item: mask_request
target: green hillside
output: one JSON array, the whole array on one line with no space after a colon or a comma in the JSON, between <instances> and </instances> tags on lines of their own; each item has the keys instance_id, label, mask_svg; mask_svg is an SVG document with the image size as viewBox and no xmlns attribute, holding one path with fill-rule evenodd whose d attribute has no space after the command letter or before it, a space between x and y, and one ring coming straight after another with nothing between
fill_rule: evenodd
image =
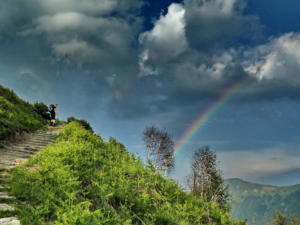
<instances>
[{"instance_id":1,"label":"green hillside","mask_svg":"<svg viewBox=\"0 0 300 225\"><path fill-rule=\"evenodd\" d=\"M150 168L145 168L140 160L128 152L123 145L112 139L107 142L103 141L100 137L85 129L75 121L66 126L55 142L39 153L36 157L32 158L25 164L16 168L12 171L11 186L11 194L15 195L19 201L18 212L23 224L30 225L46 224L85 225L113 224L124 225L136 224L153 225L171 225L216 224L221 225L242 224L233 221L229 215L223 212L214 205L206 203L186 193L172 180L159 175Z\"/></svg>"},{"instance_id":2,"label":"green hillside","mask_svg":"<svg viewBox=\"0 0 300 225\"><path fill-rule=\"evenodd\" d=\"M45 121L39 115L34 112L34 107L30 104L22 100L12 91L0 85L0 142L9 137L11 137L18 133L27 132L31 132L37 130L45 125Z\"/></svg>"},{"instance_id":3,"label":"green hillside","mask_svg":"<svg viewBox=\"0 0 300 225\"><path fill-rule=\"evenodd\" d=\"M257 184L248 182L238 179L230 179L225 182L229 185L229 190L233 198L234 202L233 206L232 211L234 218L237 218L247 220L247 224L256 225L268 224L272 220L275 211L279 211L284 214L289 214L298 216L300 219L300 185L289 186L285 187L281 187L266 185Z\"/></svg>"}]
</instances>

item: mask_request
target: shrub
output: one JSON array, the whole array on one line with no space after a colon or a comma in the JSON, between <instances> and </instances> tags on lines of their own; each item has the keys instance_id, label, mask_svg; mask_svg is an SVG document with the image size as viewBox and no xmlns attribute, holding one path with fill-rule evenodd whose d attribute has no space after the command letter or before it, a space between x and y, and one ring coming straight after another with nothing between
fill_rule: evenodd
<instances>
[{"instance_id":1,"label":"shrub","mask_svg":"<svg viewBox=\"0 0 300 225\"><path fill-rule=\"evenodd\" d=\"M68 123L76 121L77 122L87 130L94 132L93 131L93 130L90 124L86 120L78 119L74 117L69 117L67 120Z\"/></svg>"},{"instance_id":2,"label":"shrub","mask_svg":"<svg viewBox=\"0 0 300 225\"><path fill-rule=\"evenodd\" d=\"M41 116L42 118L46 120L50 120L50 115L49 110L47 105L41 102L37 102L33 104L33 108L34 112L35 112Z\"/></svg>"},{"instance_id":3,"label":"shrub","mask_svg":"<svg viewBox=\"0 0 300 225\"><path fill-rule=\"evenodd\" d=\"M1 141L18 133L25 132L31 132L39 129L44 126L46 122L41 116L34 112L34 107L28 103L22 100L12 91L0 85L0 141Z\"/></svg>"},{"instance_id":4,"label":"shrub","mask_svg":"<svg viewBox=\"0 0 300 225\"><path fill-rule=\"evenodd\" d=\"M78 122L71 122L65 128L54 144L50 145L25 164L13 169L11 180L11 193L20 201L17 208L22 223L28 225L50 224L63 225L99 225L103 224L116 225L139 225L143 224L152 225L176 225L212 224L225 225L243 224L234 222L227 213L222 211L214 204L207 203L186 193L172 180L144 167L141 161L128 152L123 146L113 139L108 142L103 141L100 137L85 129Z\"/></svg>"}]
</instances>

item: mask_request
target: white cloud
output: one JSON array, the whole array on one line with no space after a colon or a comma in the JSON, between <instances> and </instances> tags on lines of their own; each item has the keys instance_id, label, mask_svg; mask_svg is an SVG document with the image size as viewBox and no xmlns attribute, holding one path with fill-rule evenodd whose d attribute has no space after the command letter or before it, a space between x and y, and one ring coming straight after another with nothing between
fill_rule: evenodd
<instances>
[{"instance_id":1,"label":"white cloud","mask_svg":"<svg viewBox=\"0 0 300 225\"><path fill-rule=\"evenodd\" d=\"M156 22L154 27L151 31L145 32L140 35L140 42L144 49L140 57L140 63L141 69L143 74L151 74L156 73L154 69L145 65L147 63L162 63L173 59L186 50L187 46L184 27L185 26L184 19L185 10L181 4L177 4L173 3L168 7L168 12L165 16L161 16Z\"/></svg>"},{"instance_id":2,"label":"white cloud","mask_svg":"<svg viewBox=\"0 0 300 225\"><path fill-rule=\"evenodd\" d=\"M39 17L34 20L34 27L26 30L21 33L24 35L38 34L44 32L50 33L63 32L76 31L81 32L94 31L101 26L103 22L101 18L90 17L80 13L74 12L66 12L62 13L58 13L53 15L47 15Z\"/></svg>"},{"instance_id":3,"label":"white cloud","mask_svg":"<svg viewBox=\"0 0 300 225\"><path fill-rule=\"evenodd\" d=\"M300 163L300 155L295 155L291 153L285 149L277 148L270 148L272 149L252 150L229 151L218 153L218 158L221 163L221 167L224 173L227 178L236 178L234 177L243 178L257 178L263 176L267 176L279 174L286 172L295 170L300 168L299 161Z\"/></svg>"},{"instance_id":4,"label":"white cloud","mask_svg":"<svg viewBox=\"0 0 300 225\"><path fill-rule=\"evenodd\" d=\"M218 91L225 84L229 83L238 76L241 76L246 73L235 74L235 71L239 69L239 60L237 57L237 50L232 48L224 48L222 45L226 40L236 36L245 31L244 27L248 27L257 21L252 17L242 15L244 7L244 1L230 0L187 0L180 4L171 4L166 15L160 17L155 23L153 29L140 35L140 40L142 49L139 59L140 75L155 75L167 77L175 83L178 90L182 90L187 93L202 91L206 92L210 95Z\"/></svg>"},{"instance_id":5,"label":"white cloud","mask_svg":"<svg viewBox=\"0 0 300 225\"><path fill-rule=\"evenodd\" d=\"M106 15L113 12L122 12L141 7L144 3L142 1L134 0L96 0L98 1L90 0L83 0L85 1L79 0L42 0L44 1L34 0L38 2L35 4L39 5L51 12L75 11L80 12L96 15Z\"/></svg>"},{"instance_id":6,"label":"white cloud","mask_svg":"<svg viewBox=\"0 0 300 225\"><path fill-rule=\"evenodd\" d=\"M232 16L233 13L235 13L235 5L237 4L237 0L186 0L184 4L188 7L198 8L198 9L200 13L205 15L208 17L213 17L217 15L219 16L223 15L224 16Z\"/></svg>"},{"instance_id":7,"label":"white cloud","mask_svg":"<svg viewBox=\"0 0 300 225\"><path fill-rule=\"evenodd\" d=\"M57 56L62 58L66 56L70 57L73 60L81 62L92 62L97 61L98 58L100 54L99 50L94 46L89 45L87 42L83 41L79 41L74 39L69 42L63 43L58 43L53 45L53 47L55 51Z\"/></svg>"},{"instance_id":8,"label":"white cloud","mask_svg":"<svg viewBox=\"0 0 300 225\"><path fill-rule=\"evenodd\" d=\"M75 12L64 12L51 15L47 15L36 18L31 27L23 31L22 35L26 37L35 36L42 34L46 34L47 39L51 46L56 56L63 57L67 56L73 61L80 64L89 63L94 63L100 60L109 60L113 61L124 57L129 58L131 45L134 41L134 29L126 20L117 18L110 18L87 16L87 15Z\"/></svg>"},{"instance_id":9,"label":"white cloud","mask_svg":"<svg viewBox=\"0 0 300 225\"><path fill-rule=\"evenodd\" d=\"M232 178L239 178L249 180L257 180L263 177L272 177L280 175L284 173L300 169L300 154L295 152L295 149L290 146L283 146L279 147L276 147L265 149L245 150L225 151L220 152L216 152L217 160L220 164L219 165L225 179ZM186 184L186 177L191 173L191 168L192 156L189 154L187 154L188 157L181 158L176 161L176 169L174 175L182 184ZM225 145L226 143L220 143Z\"/></svg>"},{"instance_id":10,"label":"white cloud","mask_svg":"<svg viewBox=\"0 0 300 225\"><path fill-rule=\"evenodd\" d=\"M172 3L168 8L168 12L165 16L161 16L159 20L155 24L154 28L151 31L143 33L141 36L141 43L145 42L150 45L155 45L153 46L158 48L155 50L161 49L160 51L170 57L176 56L182 52L186 49L186 43L184 29L185 24L184 23L184 18L185 10L181 4L176 4Z\"/></svg>"},{"instance_id":11,"label":"white cloud","mask_svg":"<svg viewBox=\"0 0 300 225\"><path fill-rule=\"evenodd\" d=\"M299 73L300 69L300 34L293 33L283 34L282 36L272 40L268 43L260 46L256 48L250 50L247 54L251 58L244 62L245 70L261 79L277 79L288 80L300 84L300 77Z\"/></svg>"}]
</instances>

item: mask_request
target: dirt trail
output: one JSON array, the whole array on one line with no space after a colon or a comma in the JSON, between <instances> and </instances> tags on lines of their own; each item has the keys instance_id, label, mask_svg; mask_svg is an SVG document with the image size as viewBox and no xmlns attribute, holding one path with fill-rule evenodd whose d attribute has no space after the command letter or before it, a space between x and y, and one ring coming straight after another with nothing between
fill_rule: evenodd
<instances>
[{"instance_id":1,"label":"dirt trail","mask_svg":"<svg viewBox=\"0 0 300 225\"><path fill-rule=\"evenodd\" d=\"M10 196L7 192L8 187L5 180L9 175L9 170L14 167L26 161L44 147L48 145L53 142L55 138L59 133L62 129L63 126L56 127L50 127L44 130L40 130L34 133L26 135L23 139L16 142L8 145L3 148L0 148L0 225L20 225L20 221L18 219L15 214L14 204L15 196Z\"/></svg>"}]
</instances>

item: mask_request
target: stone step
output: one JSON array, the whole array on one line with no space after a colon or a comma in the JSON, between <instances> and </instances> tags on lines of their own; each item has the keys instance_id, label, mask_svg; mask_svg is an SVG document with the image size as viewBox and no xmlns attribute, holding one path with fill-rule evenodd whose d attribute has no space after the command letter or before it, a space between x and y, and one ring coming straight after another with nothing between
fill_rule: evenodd
<instances>
[{"instance_id":1,"label":"stone step","mask_svg":"<svg viewBox=\"0 0 300 225\"><path fill-rule=\"evenodd\" d=\"M4 162L0 161L0 167L4 167L7 168L6 164Z\"/></svg>"},{"instance_id":2,"label":"stone step","mask_svg":"<svg viewBox=\"0 0 300 225\"><path fill-rule=\"evenodd\" d=\"M43 148L44 147L46 146L24 146L22 147L17 147L10 149L10 152L21 150L24 150L34 152L39 150Z\"/></svg>"},{"instance_id":3,"label":"stone step","mask_svg":"<svg viewBox=\"0 0 300 225\"><path fill-rule=\"evenodd\" d=\"M45 138L41 139L37 139L36 138L32 139L28 139L25 141L21 143L18 144L21 144L29 142L42 143L46 143L53 142L53 139L52 138L48 139L43 139Z\"/></svg>"},{"instance_id":4,"label":"stone step","mask_svg":"<svg viewBox=\"0 0 300 225\"><path fill-rule=\"evenodd\" d=\"M6 191L9 190L5 187L7 184L7 179L10 176L8 168L12 168L17 165L24 162L36 152L40 150L53 142L57 135L52 133L45 130L42 130L28 136L26 140L11 145L4 148L0 149L0 201L0 225L19 225L21 224L17 217L14 216L15 212L15 208L10 204L14 202L16 198L14 196L10 196ZM2 170L2 167L6 169ZM2 219L1 217L6 217Z\"/></svg>"},{"instance_id":5,"label":"stone step","mask_svg":"<svg viewBox=\"0 0 300 225\"><path fill-rule=\"evenodd\" d=\"M55 138L47 138L43 137L45 138L40 137L42 138L36 137L32 137L34 138L30 138L25 141L34 141L45 142L49 141L48 142L53 140Z\"/></svg>"},{"instance_id":6,"label":"stone step","mask_svg":"<svg viewBox=\"0 0 300 225\"><path fill-rule=\"evenodd\" d=\"M25 145L21 146L12 146L5 148L4 152L5 150L8 151L13 151L15 149L17 150L22 149L27 149L25 148L29 149L27 148L35 149L40 148L40 144L39 146L32 146L34 145L28 146L30 145L26 146L28 145Z\"/></svg>"},{"instance_id":7,"label":"stone step","mask_svg":"<svg viewBox=\"0 0 300 225\"><path fill-rule=\"evenodd\" d=\"M15 157L9 155L5 155L5 156L1 158L0 165L5 165L3 166L8 167L6 166L14 162L15 161Z\"/></svg>"},{"instance_id":8,"label":"stone step","mask_svg":"<svg viewBox=\"0 0 300 225\"><path fill-rule=\"evenodd\" d=\"M15 159L27 159L33 155L22 153L13 152L11 153L6 153L4 157L1 159L1 163L3 163L7 165L8 164L15 163Z\"/></svg>"},{"instance_id":9,"label":"stone step","mask_svg":"<svg viewBox=\"0 0 300 225\"><path fill-rule=\"evenodd\" d=\"M0 219L0 225L21 225L20 221L15 217L8 217Z\"/></svg>"},{"instance_id":10,"label":"stone step","mask_svg":"<svg viewBox=\"0 0 300 225\"><path fill-rule=\"evenodd\" d=\"M22 146L16 147L18 148L23 147L25 149L26 148L37 149L41 149L49 145L50 144L27 144Z\"/></svg>"},{"instance_id":11,"label":"stone step","mask_svg":"<svg viewBox=\"0 0 300 225\"><path fill-rule=\"evenodd\" d=\"M0 200L3 199L8 200L13 199L17 199L13 196L8 195L6 192L0 192Z\"/></svg>"},{"instance_id":12,"label":"stone step","mask_svg":"<svg viewBox=\"0 0 300 225\"><path fill-rule=\"evenodd\" d=\"M43 134L36 134L38 135L34 135L29 138L29 139L33 138L42 139L52 139L56 137L57 137L57 135L53 135Z\"/></svg>"},{"instance_id":13,"label":"stone step","mask_svg":"<svg viewBox=\"0 0 300 225\"><path fill-rule=\"evenodd\" d=\"M20 157L16 159L14 158L8 158L8 156L5 160L1 160L0 165L1 166L8 167L6 168L11 168L15 166L25 162L25 160L26 162L28 158L22 158ZM0 185L1 183L1 178L0 180Z\"/></svg>"},{"instance_id":14,"label":"stone step","mask_svg":"<svg viewBox=\"0 0 300 225\"><path fill-rule=\"evenodd\" d=\"M3 149L8 150L19 149L32 146L33 147L35 147L35 145L27 145L23 144L21 145L13 145L7 146Z\"/></svg>"},{"instance_id":15,"label":"stone step","mask_svg":"<svg viewBox=\"0 0 300 225\"><path fill-rule=\"evenodd\" d=\"M5 203L0 203L0 212L15 211L15 208L12 206Z\"/></svg>"},{"instance_id":16,"label":"stone step","mask_svg":"<svg viewBox=\"0 0 300 225\"><path fill-rule=\"evenodd\" d=\"M2 171L4 172L0 172L0 177L6 177L10 176L10 173L6 171Z\"/></svg>"},{"instance_id":17,"label":"stone step","mask_svg":"<svg viewBox=\"0 0 300 225\"><path fill-rule=\"evenodd\" d=\"M54 138L45 138L31 137L33 138L29 138L22 143L25 143L29 141L44 142L49 142L53 141Z\"/></svg>"},{"instance_id":18,"label":"stone step","mask_svg":"<svg viewBox=\"0 0 300 225\"><path fill-rule=\"evenodd\" d=\"M32 153L26 152L20 152L17 150L12 151L14 150L12 150L10 151L5 152L5 155L8 156L18 156L16 157L21 156L25 156L32 155ZM2 162L2 159L1 160Z\"/></svg>"},{"instance_id":19,"label":"stone step","mask_svg":"<svg viewBox=\"0 0 300 225\"><path fill-rule=\"evenodd\" d=\"M18 147L14 149L13 149L10 151L17 150L15 151L19 150L23 150L30 151L34 152L39 150L42 148L38 147L35 147L31 146L33 147L25 146L23 147Z\"/></svg>"},{"instance_id":20,"label":"stone step","mask_svg":"<svg viewBox=\"0 0 300 225\"><path fill-rule=\"evenodd\" d=\"M25 141L41 141L42 142L47 141L51 141L55 138L52 138L48 137L50 138L46 137L31 137L33 138L29 138Z\"/></svg>"},{"instance_id":21,"label":"stone step","mask_svg":"<svg viewBox=\"0 0 300 225\"><path fill-rule=\"evenodd\" d=\"M54 141L36 141L33 140L25 142L21 145L19 146L26 145L33 145L31 144L36 145L48 145L52 143Z\"/></svg>"},{"instance_id":22,"label":"stone step","mask_svg":"<svg viewBox=\"0 0 300 225\"><path fill-rule=\"evenodd\" d=\"M14 149L15 152L22 152L26 153L31 154L31 155L35 153L36 151L29 150L21 149Z\"/></svg>"}]
</instances>

